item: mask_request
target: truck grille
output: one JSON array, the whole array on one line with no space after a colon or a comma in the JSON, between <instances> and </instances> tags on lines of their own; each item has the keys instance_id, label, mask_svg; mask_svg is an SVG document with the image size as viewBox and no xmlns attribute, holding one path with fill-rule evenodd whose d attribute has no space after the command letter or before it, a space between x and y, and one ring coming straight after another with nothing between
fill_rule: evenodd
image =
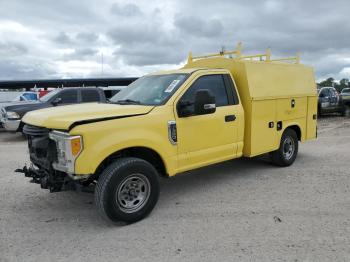
<instances>
[{"instance_id":1,"label":"truck grille","mask_svg":"<svg viewBox=\"0 0 350 262\"><path fill-rule=\"evenodd\" d=\"M55 142L49 139L49 129L26 124L23 128L23 133L27 136L28 140L28 144L30 156L31 161L37 166L43 168L47 170L51 168L52 163L56 158L56 146Z\"/></svg>"}]
</instances>

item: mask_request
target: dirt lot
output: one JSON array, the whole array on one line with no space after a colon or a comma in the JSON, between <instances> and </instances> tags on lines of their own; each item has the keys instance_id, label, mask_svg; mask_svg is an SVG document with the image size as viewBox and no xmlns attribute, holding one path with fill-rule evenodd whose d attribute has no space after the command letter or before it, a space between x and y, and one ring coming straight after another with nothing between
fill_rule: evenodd
<instances>
[{"instance_id":1,"label":"dirt lot","mask_svg":"<svg viewBox=\"0 0 350 262\"><path fill-rule=\"evenodd\" d=\"M338 117L328 117L319 119L319 140L302 144L295 164L288 168L277 168L270 165L264 157L251 160L247 159L231 161L162 181L162 190L159 202L151 215L141 222L126 226L109 224L100 218L93 206L93 194L70 192L53 193L40 189L39 185L29 183L27 178L13 172L15 168L21 167L26 160L26 145L21 136L0 132L0 231L0 261L185 261L349 261L350 255L350 120Z\"/></svg>"}]
</instances>

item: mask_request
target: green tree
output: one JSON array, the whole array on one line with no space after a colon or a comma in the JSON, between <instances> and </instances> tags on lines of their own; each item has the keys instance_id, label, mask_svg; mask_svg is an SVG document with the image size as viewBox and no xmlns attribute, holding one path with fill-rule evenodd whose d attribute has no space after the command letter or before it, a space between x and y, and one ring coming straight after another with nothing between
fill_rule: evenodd
<instances>
[{"instance_id":1,"label":"green tree","mask_svg":"<svg viewBox=\"0 0 350 262\"><path fill-rule=\"evenodd\" d=\"M338 86L337 87L337 91L340 92L342 91L342 89L349 87L349 79L345 78L344 78L342 79L341 79Z\"/></svg>"},{"instance_id":2,"label":"green tree","mask_svg":"<svg viewBox=\"0 0 350 262\"><path fill-rule=\"evenodd\" d=\"M334 85L334 78L331 77L319 83L320 86L325 87L329 87Z\"/></svg>"}]
</instances>

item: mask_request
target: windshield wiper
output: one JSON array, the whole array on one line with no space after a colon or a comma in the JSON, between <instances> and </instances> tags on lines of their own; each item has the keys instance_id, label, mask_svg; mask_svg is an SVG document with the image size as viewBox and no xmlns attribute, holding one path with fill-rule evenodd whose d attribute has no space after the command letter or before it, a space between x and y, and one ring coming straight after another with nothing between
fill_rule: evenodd
<instances>
[{"instance_id":1,"label":"windshield wiper","mask_svg":"<svg viewBox=\"0 0 350 262\"><path fill-rule=\"evenodd\" d=\"M129 99L126 99L122 100L118 100L114 103L121 104L139 104L142 102L135 100Z\"/></svg>"}]
</instances>

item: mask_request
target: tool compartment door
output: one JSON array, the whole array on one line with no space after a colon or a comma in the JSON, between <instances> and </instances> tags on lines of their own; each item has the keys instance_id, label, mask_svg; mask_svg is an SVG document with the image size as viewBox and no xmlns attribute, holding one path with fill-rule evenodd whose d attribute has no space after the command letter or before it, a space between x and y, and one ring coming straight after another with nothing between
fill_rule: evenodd
<instances>
[{"instance_id":1,"label":"tool compartment door","mask_svg":"<svg viewBox=\"0 0 350 262\"><path fill-rule=\"evenodd\" d=\"M292 98L285 98L277 99L277 121L281 121L290 120L294 119L305 118L307 113L307 97L300 97L296 98L290 97Z\"/></svg>"},{"instance_id":2,"label":"tool compartment door","mask_svg":"<svg viewBox=\"0 0 350 262\"><path fill-rule=\"evenodd\" d=\"M316 118L317 112L317 102L318 104L317 97L315 96L311 97L308 97L307 100L308 101L307 106L307 132L306 139L312 139L316 138L317 134L316 135L317 129L317 116Z\"/></svg>"}]
</instances>

